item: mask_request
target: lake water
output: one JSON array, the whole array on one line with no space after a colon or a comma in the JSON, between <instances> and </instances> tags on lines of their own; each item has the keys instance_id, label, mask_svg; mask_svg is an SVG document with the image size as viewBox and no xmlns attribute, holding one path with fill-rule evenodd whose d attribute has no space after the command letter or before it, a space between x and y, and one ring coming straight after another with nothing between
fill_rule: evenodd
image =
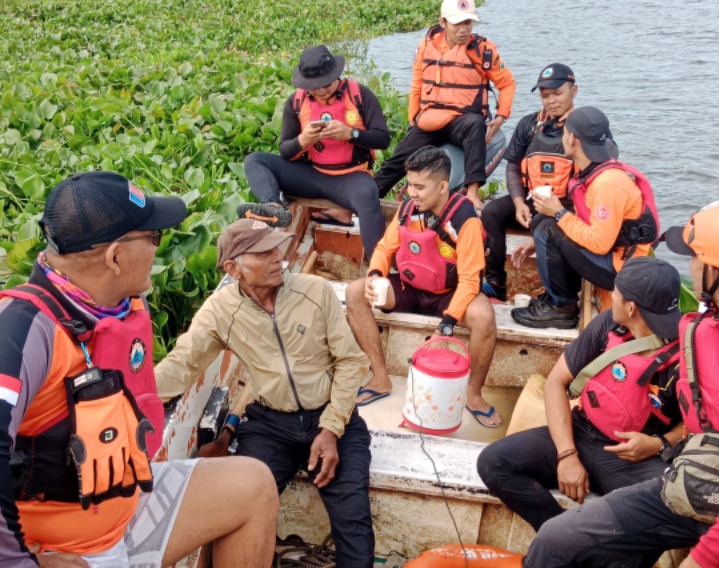
<instances>
[{"instance_id":1,"label":"lake water","mask_svg":"<svg viewBox=\"0 0 719 568\"><path fill-rule=\"evenodd\" d=\"M576 106L592 105L602 109L610 119L613 135L620 148L620 158L644 172L652 182L663 227L685 223L693 211L709 202L719 199L719 3L711 0L682 0L678 2L651 0L595 0L591 2L567 0L488 0L478 11L482 21L474 30L493 41L508 67L513 71L517 84L512 117L504 128L509 137L519 118L542 107L537 93L530 92L542 67L554 62L562 62L573 68L579 88ZM380 70L390 72L398 89L405 93L409 91L414 53L426 30L411 33L390 35L369 42L368 54ZM683 274L688 274L687 261L670 253L663 244L657 255L672 261ZM501 165L496 178L503 179L505 167Z\"/></svg>"}]
</instances>

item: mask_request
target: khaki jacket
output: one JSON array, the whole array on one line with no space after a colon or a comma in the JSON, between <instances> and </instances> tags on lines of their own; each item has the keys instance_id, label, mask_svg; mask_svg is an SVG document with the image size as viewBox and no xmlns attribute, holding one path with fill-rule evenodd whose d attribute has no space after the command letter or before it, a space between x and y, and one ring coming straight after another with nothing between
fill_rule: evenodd
<instances>
[{"instance_id":1,"label":"khaki jacket","mask_svg":"<svg viewBox=\"0 0 719 568\"><path fill-rule=\"evenodd\" d=\"M330 284L320 277L309 275L294 275L286 271L276 299L274 316L270 315L235 284L226 286L207 299L194 318L188 332L179 337L176 347L155 369L159 395L164 402L184 393L195 383L210 364L225 349L233 351L252 376L251 385L254 402L279 411L313 410L329 403L321 417L320 427L341 436L354 408L358 390L369 369L369 360L359 347L347 322L340 302Z\"/></svg>"}]
</instances>

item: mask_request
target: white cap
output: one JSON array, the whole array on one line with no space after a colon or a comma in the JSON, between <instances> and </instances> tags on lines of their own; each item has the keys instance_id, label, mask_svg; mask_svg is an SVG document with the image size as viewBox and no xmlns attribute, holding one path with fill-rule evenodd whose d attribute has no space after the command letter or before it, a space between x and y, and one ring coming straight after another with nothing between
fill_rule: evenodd
<instances>
[{"instance_id":1,"label":"white cap","mask_svg":"<svg viewBox=\"0 0 719 568\"><path fill-rule=\"evenodd\" d=\"M455 24L468 20L480 21L480 20L476 12L475 0L443 0L441 10L441 17L447 19L448 22Z\"/></svg>"}]
</instances>

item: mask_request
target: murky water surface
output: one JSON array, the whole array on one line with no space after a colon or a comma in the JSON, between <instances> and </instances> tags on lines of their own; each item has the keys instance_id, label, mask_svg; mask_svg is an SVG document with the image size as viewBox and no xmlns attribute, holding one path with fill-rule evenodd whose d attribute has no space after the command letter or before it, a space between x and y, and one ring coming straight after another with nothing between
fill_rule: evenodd
<instances>
[{"instance_id":1,"label":"murky water surface","mask_svg":"<svg viewBox=\"0 0 719 568\"><path fill-rule=\"evenodd\" d=\"M676 2L653 0L592 0L488 0L478 11L482 21L474 30L491 39L515 76L517 87L512 115L505 129L510 134L519 118L540 108L539 95L530 92L540 70L549 63L560 62L570 65L576 74L579 87L577 106L592 105L601 108L608 116L623 160L643 170L654 186L663 227L683 223L700 206L719 198L719 3L712 0L683 0ZM391 72L398 90L408 93L415 50L426 30L374 39L369 45L369 55L380 70ZM683 274L689 274L686 261L671 254L662 244L659 255L672 261Z\"/></svg>"}]
</instances>

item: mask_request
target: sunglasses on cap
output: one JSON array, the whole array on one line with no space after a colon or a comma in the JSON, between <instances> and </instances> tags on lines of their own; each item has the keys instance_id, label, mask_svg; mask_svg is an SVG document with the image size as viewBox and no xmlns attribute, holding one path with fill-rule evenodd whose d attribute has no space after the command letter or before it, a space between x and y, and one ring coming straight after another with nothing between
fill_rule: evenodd
<instances>
[{"instance_id":1,"label":"sunglasses on cap","mask_svg":"<svg viewBox=\"0 0 719 568\"><path fill-rule=\"evenodd\" d=\"M162 230L156 230L150 234L132 237L126 237L118 239L112 242L127 242L137 240L146 239L150 239L151 243L155 248L159 247L162 238L163 232ZM104 246L108 246L113 243L100 243L98 244L92 245L92 249L99 248Z\"/></svg>"}]
</instances>

